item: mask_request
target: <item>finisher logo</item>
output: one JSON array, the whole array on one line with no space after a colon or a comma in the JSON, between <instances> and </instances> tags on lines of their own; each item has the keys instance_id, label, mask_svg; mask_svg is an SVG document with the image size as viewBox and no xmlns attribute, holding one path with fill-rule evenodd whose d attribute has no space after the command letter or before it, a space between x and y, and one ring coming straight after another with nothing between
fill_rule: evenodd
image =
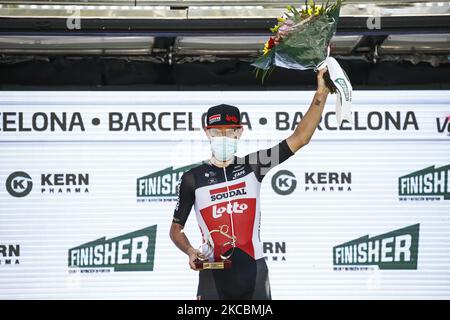
<instances>
[{"instance_id":1,"label":"finisher logo","mask_svg":"<svg viewBox=\"0 0 450 320\"><path fill-rule=\"evenodd\" d=\"M230 186L228 187L223 187L215 189L210 190L209 192L211 197L211 201L213 202L217 200L221 200L241 195L246 195L247 193L245 187L246 187L246 183L245 182L241 182Z\"/></svg>"},{"instance_id":2,"label":"finisher logo","mask_svg":"<svg viewBox=\"0 0 450 320\"><path fill-rule=\"evenodd\" d=\"M360 266L377 266L381 269L417 269L419 233L419 224L415 224L395 231L371 238L367 235L363 237L344 243L333 248L333 256L334 270L361 270Z\"/></svg>"},{"instance_id":3,"label":"finisher logo","mask_svg":"<svg viewBox=\"0 0 450 320\"><path fill-rule=\"evenodd\" d=\"M347 101L351 101L351 97L350 92L348 89L346 81L342 78L337 78L335 81L341 86L344 92L345 100Z\"/></svg>"},{"instance_id":4,"label":"finisher logo","mask_svg":"<svg viewBox=\"0 0 450 320\"><path fill-rule=\"evenodd\" d=\"M86 243L80 246L68 250L68 264L69 268L74 268L69 272L76 272L78 268L81 273L105 272L118 271L153 271L155 246L157 226L156 225L149 227L114 238L108 240L104 237L94 241Z\"/></svg>"},{"instance_id":5,"label":"finisher logo","mask_svg":"<svg viewBox=\"0 0 450 320\"><path fill-rule=\"evenodd\" d=\"M420 201L441 200L442 198L445 200L450 200L450 183L449 179L450 175L450 165L447 165L436 169L434 165L421 170L406 175L399 178L399 191L400 201L413 200Z\"/></svg>"},{"instance_id":6,"label":"finisher logo","mask_svg":"<svg viewBox=\"0 0 450 320\"><path fill-rule=\"evenodd\" d=\"M173 170L173 166L137 179L137 202L158 201L177 201L177 186L180 179L184 172L185 172L196 166L200 165L200 163L196 163Z\"/></svg>"}]
</instances>

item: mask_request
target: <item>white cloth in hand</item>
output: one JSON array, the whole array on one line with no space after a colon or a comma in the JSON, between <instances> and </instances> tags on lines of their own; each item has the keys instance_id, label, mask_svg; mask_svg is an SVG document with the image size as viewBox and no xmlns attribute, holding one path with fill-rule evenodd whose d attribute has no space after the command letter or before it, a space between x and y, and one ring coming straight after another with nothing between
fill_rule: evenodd
<instances>
[{"instance_id":1,"label":"white cloth in hand","mask_svg":"<svg viewBox=\"0 0 450 320\"><path fill-rule=\"evenodd\" d=\"M336 114L337 120L339 127L342 123L344 119L352 123L352 86L347 76L342 68L336 60L332 57L327 57L323 63L319 66L319 70L327 67L330 77L337 89L336 110Z\"/></svg>"}]
</instances>

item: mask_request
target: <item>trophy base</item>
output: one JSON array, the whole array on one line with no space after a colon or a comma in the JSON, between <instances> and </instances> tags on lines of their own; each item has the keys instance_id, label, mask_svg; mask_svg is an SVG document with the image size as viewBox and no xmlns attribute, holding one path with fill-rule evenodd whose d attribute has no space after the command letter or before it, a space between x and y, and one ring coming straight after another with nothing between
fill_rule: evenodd
<instances>
[{"instance_id":1,"label":"trophy base","mask_svg":"<svg viewBox=\"0 0 450 320\"><path fill-rule=\"evenodd\" d=\"M215 262L195 260L197 261L194 262L197 269L200 270L222 269L227 269L231 268L232 264L231 260L213 261Z\"/></svg>"}]
</instances>

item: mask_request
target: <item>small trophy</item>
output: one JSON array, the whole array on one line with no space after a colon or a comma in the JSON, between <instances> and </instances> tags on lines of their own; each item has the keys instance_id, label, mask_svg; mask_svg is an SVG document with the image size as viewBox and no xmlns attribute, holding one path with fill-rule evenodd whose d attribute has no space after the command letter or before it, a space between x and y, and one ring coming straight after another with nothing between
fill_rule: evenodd
<instances>
[{"instance_id":1,"label":"small trophy","mask_svg":"<svg viewBox=\"0 0 450 320\"><path fill-rule=\"evenodd\" d=\"M213 230L209 233L199 249L200 253L197 255L197 259L194 261L195 265L198 270L217 269L226 269L231 268L232 264L232 260L229 260L233 253L236 245L236 237L228 235L229 228L226 224L219 227L219 230ZM212 237L212 233L218 233L229 240L221 245L220 260L215 258L213 261L210 261L208 257L214 257L214 251Z\"/></svg>"}]
</instances>

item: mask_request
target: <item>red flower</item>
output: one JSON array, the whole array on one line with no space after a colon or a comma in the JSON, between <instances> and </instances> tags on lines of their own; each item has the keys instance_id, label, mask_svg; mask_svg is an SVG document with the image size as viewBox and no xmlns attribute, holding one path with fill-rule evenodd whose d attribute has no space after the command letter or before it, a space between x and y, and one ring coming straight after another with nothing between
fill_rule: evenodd
<instances>
[{"instance_id":1,"label":"red flower","mask_svg":"<svg viewBox=\"0 0 450 320\"><path fill-rule=\"evenodd\" d=\"M277 45L277 43L273 37L270 37L268 41L265 44L263 51L264 55L268 54L272 48L273 48L276 43Z\"/></svg>"}]
</instances>

